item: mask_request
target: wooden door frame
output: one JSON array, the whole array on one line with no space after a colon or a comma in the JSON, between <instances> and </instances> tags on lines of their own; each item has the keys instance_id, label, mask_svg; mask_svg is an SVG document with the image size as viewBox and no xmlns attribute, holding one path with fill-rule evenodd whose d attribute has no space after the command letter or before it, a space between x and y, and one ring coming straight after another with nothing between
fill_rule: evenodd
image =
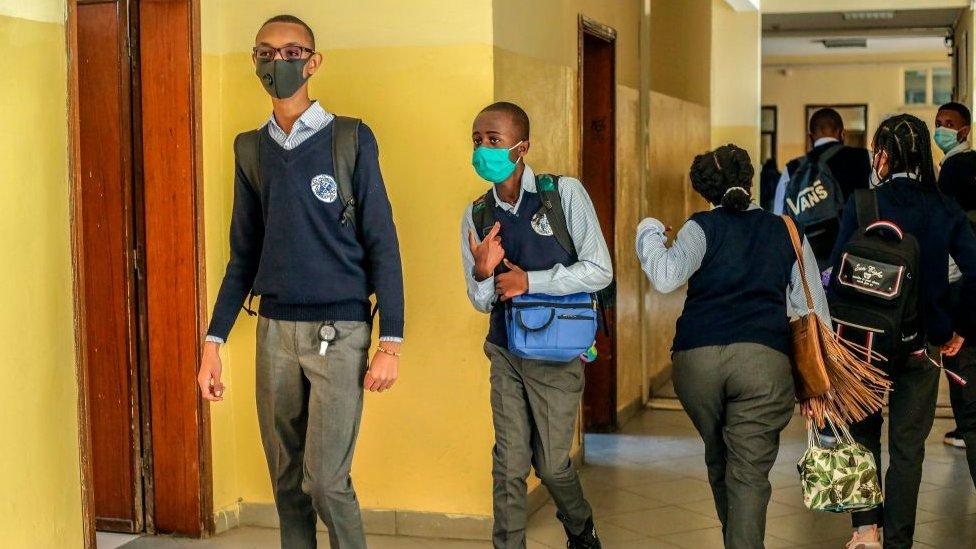
<instances>
[{"instance_id":1,"label":"wooden door frame","mask_svg":"<svg viewBox=\"0 0 976 549\"><path fill-rule=\"evenodd\" d=\"M81 502L85 549L95 549L94 499L92 486L91 435L87 397L90 387L86 365L86 337L84 293L84 258L81 225L82 219L80 157L79 99L77 20L77 0L68 0L66 27L68 99L69 204L71 249L73 269L74 345L78 400ZM205 267L205 243L204 239L202 157L200 0L177 0L185 3L190 21L183 21L189 31L188 41L191 75L186 97L191 118L188 148L191 152L189 168L195 230L192 235L196 273L192 291L196 318L193 334L182 334L199 342L206 318ZM194 383L193 410L181 409L173 413L168 407L165 412L174 416L191 412L195 418L196 430L183 435L187 444L198 449L195 466L199 474L196 493L183 494L198 503L197 526L179 534L206 537L214 532L209 408L199 397ZM145 491L146 525L147 533L155 533L151 491ZM144 368L141 377L142 401L147 413L150 405L149 378ZM145 413L142 425L145 437L144 445L151 448L154 425ZM145 474L157 478L167 475L169 471L155 469L150 462L143 462ZM200 345L195 346L196 363L181 368L192 368L194 373L199 362ZM153 80L142 81L142 90L157 85Z\"/></svg>"},{"instance_id":2,"label":"wooden door frame","mask_svg":"<svg viewBox=\"0 0 976 549\"><path fill-rule=\"evenodd\" d=\"M577 132L579 146L577 172L582 176L584 161L582 143L584 132L584 42L587 35L607 42L613 50L613 65L611 69L610 95L612 130L611 140L614 151L613 198L614 210L613 228L615 243L617 226L616 215L617 172L616 161L617 131L616 114L617 110L616 99L616 50L617 30L580 13L578 17L577 64L577 115L578 119ZM611 396L612 405L610 431L616 430L618 426L617 401L618 397L617 386L617 372L618 340L616 336L617 309L614 305L612 323L614 327L613 337L614 349L613 388ZM616 263L616 249L610 250L612 261ZM581 431L585 432L585 421L581 421ZM617 298L615 289L613 298ZM580 410L584 409L582 401ZM615 286L615 280L610 283Z\"/></svg>"}]
</instances>

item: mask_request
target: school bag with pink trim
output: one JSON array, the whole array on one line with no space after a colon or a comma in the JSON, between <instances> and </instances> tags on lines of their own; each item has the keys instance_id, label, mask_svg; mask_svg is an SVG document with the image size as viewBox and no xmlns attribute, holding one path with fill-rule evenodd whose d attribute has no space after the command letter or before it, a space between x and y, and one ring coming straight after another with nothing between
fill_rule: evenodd
<instances>
[{"instance_id":1,"label":"school bag with pink trim","mask_svg":"<svg viewBox=\"0 0 976 549\"><path fill-rule=\"evenodd\" d=\"M918 306L919 302L919 245L914 236L905 232L897 224L879 218L876 194L872 190L860 189L855 191L854 201L857 213L859 228L845 245L831 276L830 309L836 335L843 339L867 361L882 368L888 368L890 364L899 364L910 354L924 347L924 338L919 332Z\"/></svg>"}]
</instances>

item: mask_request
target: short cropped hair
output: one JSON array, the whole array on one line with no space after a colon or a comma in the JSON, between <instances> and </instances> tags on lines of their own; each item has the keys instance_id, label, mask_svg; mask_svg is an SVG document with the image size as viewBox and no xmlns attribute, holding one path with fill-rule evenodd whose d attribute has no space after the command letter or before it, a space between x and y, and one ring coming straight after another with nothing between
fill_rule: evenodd
<instances>
[{"instance_id":1,"label":"short cropped hair","mask_svg":"<svg viewBox=\"0 0 976 549\"><path fill-rule=\"evenodd\" d=\"M261 26L262 28L272 23L287 23L301 26L307 34L311 44L311 49L315 49L315 40L314 33L308 24L299 18L289 14L280 14L282 15L277 15L265 21Z\"/></svg>"},{"instance_id":2,"label":"short cropped hair","mask_svg":"<svg viewBox=\"0 0 976 549\"><path fill-rule=\"evenodd\" d=\"M950 111L958 113L963 119L966 125L971 125L972 119L971 111L964 104L956 102L949 102L939 107L939 111Z\"/></svg>"},{"instance_id":3,"label":"short cropped hair","mask_svg":"<svg viewBox=\"0 0 976 549\"><path fill-rule=\"evenodd\" d=\"M822 133L835 134L844 130L843 119L835 109L827 107L819 109L811 116L808 129L810 134L818 134Z\"/></svg>"},{"instance_id":4,"label":"short cropped hair","mask_svg":"<svg viewBox=\"0 0 976 549\"><path fill-rule=\"evenodd\" d=\"M481 112L503 112L510 115L515 125L520 131L520 139L525 140L529 140L530 130L530 122L527 113L520 107L513 103L503 101L494 103L484 108Z\"/></svg>"}]
</instances>

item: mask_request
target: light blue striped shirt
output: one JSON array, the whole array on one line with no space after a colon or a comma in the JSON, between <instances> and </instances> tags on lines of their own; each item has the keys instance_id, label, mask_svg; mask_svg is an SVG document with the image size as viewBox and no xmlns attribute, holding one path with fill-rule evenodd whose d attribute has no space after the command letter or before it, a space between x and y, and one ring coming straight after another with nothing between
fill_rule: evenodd
<instances>
[{"instance_id":1,"label":"light blue striped shirt","mask_svg":"<svg viewBox=\"0 0 976 549\"><path fill-rule=\"evenodd\" d=\"M581 182L573 178L564 176L559 179L559 193L569 232L577 251L578 262L568 266L558 264L547 270L527 272L528 292L552 295L566 295L581 292L596 292L608 286L612 280L613 272L611 258L593 205ZM472 205L468 204L464 212L461 224L461 245L462 265L469 299L476 309L482 312L490 312L496 300L494 280L493 276L479 282L473 277L474 258L469 246L469 230L476 230L472 218ZM496 204L504 210L517 213L525 192L536 192L535 174L527 164L522 175L519 198L514 205L501 200L494 189Z\"/></svg>"},{"instance_id":2,"label":"light blue striped shirt","mask_svg":"<svg viewBox=\"0 0 976 549\"><path fill-rule=\"evenodd\" d=\"M697 222L690 220L679 230L671 247L666 247L665 227L658 219L646 218L638 225L636 243L637 255L643 269L652 285L661 293L668 293L684 285L701 266L706 252L707 245L705 233ZM816 313L826 326L832 326L826 297L815 257L805 236L802 247L805 264L807 282L810 288ZM793 263L790 286L787 290L787 315L794 317L805 315L808 310L798 261ZM749 209L759 209L758 205L752 204Z\"/></svg>"}]
</instances>

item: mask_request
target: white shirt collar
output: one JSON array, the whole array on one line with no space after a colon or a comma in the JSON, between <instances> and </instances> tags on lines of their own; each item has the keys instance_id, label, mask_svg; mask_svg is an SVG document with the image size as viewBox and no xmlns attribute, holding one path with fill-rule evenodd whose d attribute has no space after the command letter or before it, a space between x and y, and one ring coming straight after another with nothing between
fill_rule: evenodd
<instances>
[{"instance_id":1,"label":"white shirt collar","mask_svg":"<svg viewBox=\"0 0 976 549\"><path fill-rule=\"evenodd\" d=\"M514 214L518 214L518 209L521 204L523 196L526 191L534 193L536 192L535 174L529 165L525 163L525 167L521 178L521 182L518 200L514 205L508 203L502 200L498 195L496 186L493 185L492 190L495 199L495 203L504 210L512 212Z\"/></svg>"},{"instance_id":2,"label":"white shirt collar","mask_svg":"<svg viewBox=\"0 0 976 549\"><path fill-rule=\"evenodd\" d=\"M967 140L957 144L954 148L950 149L940 161L940 165L944 164L945 161L950 157L956 154L962 153L971 150L971 145L967 138Z\"/></svg>"},{"instance_id":3,"label":"white shirt collar","mask_svg":"<svg viewBox=\"0 0 976 549\"><path fill-rule=\"evenodd\" d=\"M834 142L840 142L839 140L833 137L822 137L814 141L813 147L815 148L821 145Z\"/></svg>"},{"instance_id":4,"label":"white shirt collar","mask_svg":"<svg viewBox=\"0 0 976 549\"><path fill-rule=\"evenodd\" d=\"M287 138L293 135L302 127L317 131L325 127L332 117L324 109L316 99L302 114L293 125L290 133L286 133L277 122L273 112L270 116L266 124L270 126L272 130L276 131Z\"/></svg>"}]
</instances>

